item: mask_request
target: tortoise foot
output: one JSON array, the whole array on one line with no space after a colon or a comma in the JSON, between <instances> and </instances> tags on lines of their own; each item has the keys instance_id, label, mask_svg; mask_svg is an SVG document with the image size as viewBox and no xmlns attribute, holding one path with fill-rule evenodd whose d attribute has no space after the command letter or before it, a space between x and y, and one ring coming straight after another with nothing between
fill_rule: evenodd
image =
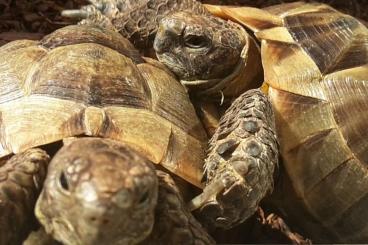
<instances>
[{"instance_id":1,"label":"tortoise foot","mask_svg":"<svg viewBox=\"0 0 368 245\"><path fill-rule=\"evenodd\" d=\"M26 151L12 156L4 165L0 165L0 244L19 244L28 234L35 224L35 219L33 211L37 198L41 190L43 182L45 178L49 160L49 156L42 149L30 149Z\"/></svg>"},{"instance_id":2,"label":"tortoise foot","mask_svg":"<svg viewBox=\"0 0 368 245\"><path fill-rule=\"evenodd\" d=\"M273 230L275 230L282 234L283 236L287 238L290 243L298 245L311 245L312 241L309 239L304 237L296 232L293 232L291 229L284 220L284 219L276 214L272 213L268 214L267 217L264 211L260 206L257 211L258 220L263 226L267 226Z\"/></svg>"},{"instance_id":3,"label":"tortoise foot","mask_svg":"<svg viewBox=\"0 0 368 245\"><path fill-rule=\"evenodd\" d=\"M234 101L221 120L219 127L216 131L210 142L209 150L205 165L205 172L204 177L206 181L206 186L202 194L194 199L190 204L191 209L197 209L198 215L203 224L209 227L218 227L228 229L242 222L254 214L258 207L259 202L273 189L273 176L275 168L278 163L278 158L277 143L274 126L274 118L270 103L264 94L259 90L250 90L242 95Z\"/></svg>"},{"instance_id":4,"label":"tortoise foot","mask_svg":"<svg viewBox=\"0 0 368 245\"><path fill-rule=\"evenodd\" d=\"M103 28L108 28L116 31L112 21L121 11L119 7L121 1L113 1L89 0L90 5L86 5L78 9L66 10L62 11L61 15L65 17L76 19L82 19L78 24L85 25L90 25L99 26Z\"/></svg>"},{"instance_id":5,"label":"tortoise foot","mask_svg":"<svg viewBox=\"0 0 368 245\"><path fill-rule=\"evenodd\" d=\"M158 202L155 214L155 223L151 235L142 243L155 244L215 244L215 242L196 219L193 216L187 208L179 190L176 184L170 175L162 171L157 170L156 172L159 180L159 187Z\"/></svg>"}]
</instances>

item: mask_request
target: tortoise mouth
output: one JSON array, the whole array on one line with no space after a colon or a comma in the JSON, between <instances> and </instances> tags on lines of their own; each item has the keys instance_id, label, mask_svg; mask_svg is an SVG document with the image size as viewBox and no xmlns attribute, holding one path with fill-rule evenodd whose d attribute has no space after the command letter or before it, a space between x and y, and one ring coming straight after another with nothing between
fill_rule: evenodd
<instances>
[{"instance_id":1,"label":"tortoise mouth","mask_svg":"<svg viewBox=\"0 0 368 245\"><path fill-rule=\"evenodd\" d=\"M233 72L223 78L212 79L198 80L180 80L181 84L182 84L192 93L199 96L208 96L213 99L219 99L219 98L223 99L224 93L228 88L232 86L239 76L241 76L245 66L243 59L240 59Z\"/></svg>"},{"instance_id":2,"label":"tortoise mouth","mask_svg":"<svg viewBox=\"0 0 368 245\"><path fill-rule=\"evenodd\" d=\"M182 63L179 59L173 56L169 53L160 53L156 52L156 55L160 62L164 64L167 67L178 77L188 77L187 72Z\"/></svg>"}]
</instances>

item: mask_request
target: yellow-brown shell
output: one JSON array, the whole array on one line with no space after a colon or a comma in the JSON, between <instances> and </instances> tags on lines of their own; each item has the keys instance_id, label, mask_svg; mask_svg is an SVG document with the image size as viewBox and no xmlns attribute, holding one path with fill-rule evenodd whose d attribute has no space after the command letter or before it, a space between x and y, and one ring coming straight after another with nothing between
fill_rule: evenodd
<instances>
[{"instance_id":1,"label":"yellow-brown shell","mask_svg":"<svg viewBox=\"0 0 368 245\"><path fill-rule=\"evenodd\" d=\"M261 41L262 60L266 87L275 110L277 130L283 162L296 192L310 214L332 233L340 241L366 242L368 238L368 213L367 209L368 201L368 79L368 29L353 17L343 14L326 5L318 4L306 4L301 2L270 7L263 10L245 7L227 7L207 6L214 14L240 22L255 32L256 37ZM300 220L303 225L305 220L300 211Z\"/></svg>"},{"instance_id":2,"label":"yellow-brown shell","mask_svg":"<svg viewBox=\"0 0 368 245\"><path fill-rule=\"evenodd\" d=\"M151 161L162 165L195 185L200 186L206 136L184 89L168 71L155 61L142 59L130 43L115 32L87 26L70 26L58 30L39 41L15 41L0 48L0 109L1 117L0 157L23 151L27 149L57 141L67 137L84 135L109 138L127 143Z\"/></svg>"}]
</instances>

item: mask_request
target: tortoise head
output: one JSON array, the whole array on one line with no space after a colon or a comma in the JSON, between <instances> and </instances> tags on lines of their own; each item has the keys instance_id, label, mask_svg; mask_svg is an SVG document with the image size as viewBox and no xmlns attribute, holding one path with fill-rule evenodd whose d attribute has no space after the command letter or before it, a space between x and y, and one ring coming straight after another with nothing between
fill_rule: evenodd
<instances>
[{"instance_id":1,"label":"tortoise head","mask_svg":"<svg viewBox=\"0 0 368 245\"><path fill-rule=\"evenodd\" d=\"M224 86L217 85L231 75L239 72L239 66L244 60L242 56L244 48L248 45L249 37L243 28L239 25L230 21L226 21L217 17L208 15L198 15L185 11L183 12L177 12L162 19L154 42L154 47L158 59L177 75L183 84L193 91L198 90L202 91L215 87L219 87L218 90L224 90Z\"/></svg>"},{"instance_id":2,"label":"tortoise head","mask_svg":"<svg viewBox=\"0 0 368 245\"><path fill-rule=\"evenodd\" d=\"M156 173L151 163L144 159L128 148L110 140L93 138L79 139L64 147L56 154L49 166L49 170L44 187L36 206L36 215L45 228L47 232L52 234L54 238L66 244L134 244L148 236L152 229L154 221L154 211L157 200L158 184Z\"/></svg>"}]
</instances>

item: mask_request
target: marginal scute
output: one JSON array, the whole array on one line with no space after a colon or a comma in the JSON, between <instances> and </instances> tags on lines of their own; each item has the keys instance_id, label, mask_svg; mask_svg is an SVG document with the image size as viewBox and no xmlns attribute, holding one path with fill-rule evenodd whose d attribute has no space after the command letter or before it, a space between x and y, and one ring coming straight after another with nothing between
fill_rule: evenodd
<instances>
[{"instance_id":1,"label":"marginal scute","mask_svg":"<svg viewBox=\"0 0 368 245\"><path fill-rule=\"evenodd\" d=\"M368 96L368 80L367 76L368 72L368 65L366 65L333 73L325 76L322 82L326 95L329 99L333 112L333 116L338 126L340 131L344 137L348 146L356 157L360 160L363 165L367 166L368 162L368 141L367 143L368 129L367 125L368 119Z\"/></svg>"},{"instance_id":2,"label":"marginal scute","mask_svg":"<svg viewBox=\"0 0 368 245\"><path fill-rule=\"evenodd\" d=\"M348 159L332 172L329 177L322 180L305 198L311 212L326 226L335 231L336 234L342 239L349 241L351 236L360 234L355 241L362 241L367 238L366 233L361 233L365 226L366 222L361 222L358 217L366 217L366 210L356 216L357 220L351 220L350 215L354 213L353 208L360 208L365 206L364 202L359 202L364 200L367 194L368 180L366 173L365 167L361 165L354 159ZM350 186L353 188L347 189L345 186ZM321 195L325 197L320 199ZM355 181L359 178L359 182Z\"/></svg>"},{"instance_id":3,"label":"marginal scute","mask_svg":"<svg viewBox=\"0 0 368 245\"><path fill-rule=\"evenodd\" d=\"M321 73L312 59L298 46L294 44L283 43L265 40L262 40L262 60L264 68L264 76L265 82L274 88L305 96L312 97L323 100L325 97L320 86Z\"/></svg>"},{"instance_id":4,"label":"marginal scute","mask_svg":"<svg viewBox=\"0 0 368 245\"><path fill-rule=\"evenodd\" d=\"M319 3L312 3L314 2L308 3L303 2L299 2L289 3L285 3L268 7L267 7L263 9L266 10L271 13L276 15L282 17L297 15L301 15L307 13L315 13L313 12L329 14L332 13L337 12L337 11L328 5Z\"/></svg>"},{"instance_id":5,"label":"marginal scute","mask_svg":"<svg viewBox=\"0 0 368 245\"><path fill-rule=\"evenodd\" d=\"M284 27L275 27L273 28L267 29L256 32L255 35L259 40L267 40L281 42L293 44L297 43L295 41L288 30Z\"/></svg>"},{"instance_id":6,"label":"marginal scute","mask_svg":"<svg viewBox=\"0 0 368 245\"><path fill-rule=\"evenodd\" d=\"M205 5L208 10L213 14L220 17L225 19L229 19L239 23L245 26L253 31L257 31L269 28L280 26L282 25L282 19L265 11L258 8L246 7L217 6Z\"/></svg>"},{"instance_id":7,"label":"marginal scute","mask_svg":"<svg viewBox=\"0 0 368 245\"><path fill-rule=\"evenodd\" d=\"M328 13L328 18L326 18L326 13L323 12L309 13L287 16L284 19L285 25L294 39L313 60L317 65L321 73L326 74L334 71L346 69L362 65L368 62L368 32L366 27L353 17L336 12L334 13Z\"/></svg>"},{"instance_id":8,"label":"marginal scute","mask_svg":"<svg viewBox=\"0 0 368 245\"><path fill-rule=\"evenodd\" d=\"M286 152L296 147L303 142L311 135L317 132L336 128L337 126L335 121L329 104L327 101L316 99L312 97L304 96L281 90L270 87L269 92L269 96L275 110L277 133L282 142L281 147Z\"/></svg>"}]
</instances>

